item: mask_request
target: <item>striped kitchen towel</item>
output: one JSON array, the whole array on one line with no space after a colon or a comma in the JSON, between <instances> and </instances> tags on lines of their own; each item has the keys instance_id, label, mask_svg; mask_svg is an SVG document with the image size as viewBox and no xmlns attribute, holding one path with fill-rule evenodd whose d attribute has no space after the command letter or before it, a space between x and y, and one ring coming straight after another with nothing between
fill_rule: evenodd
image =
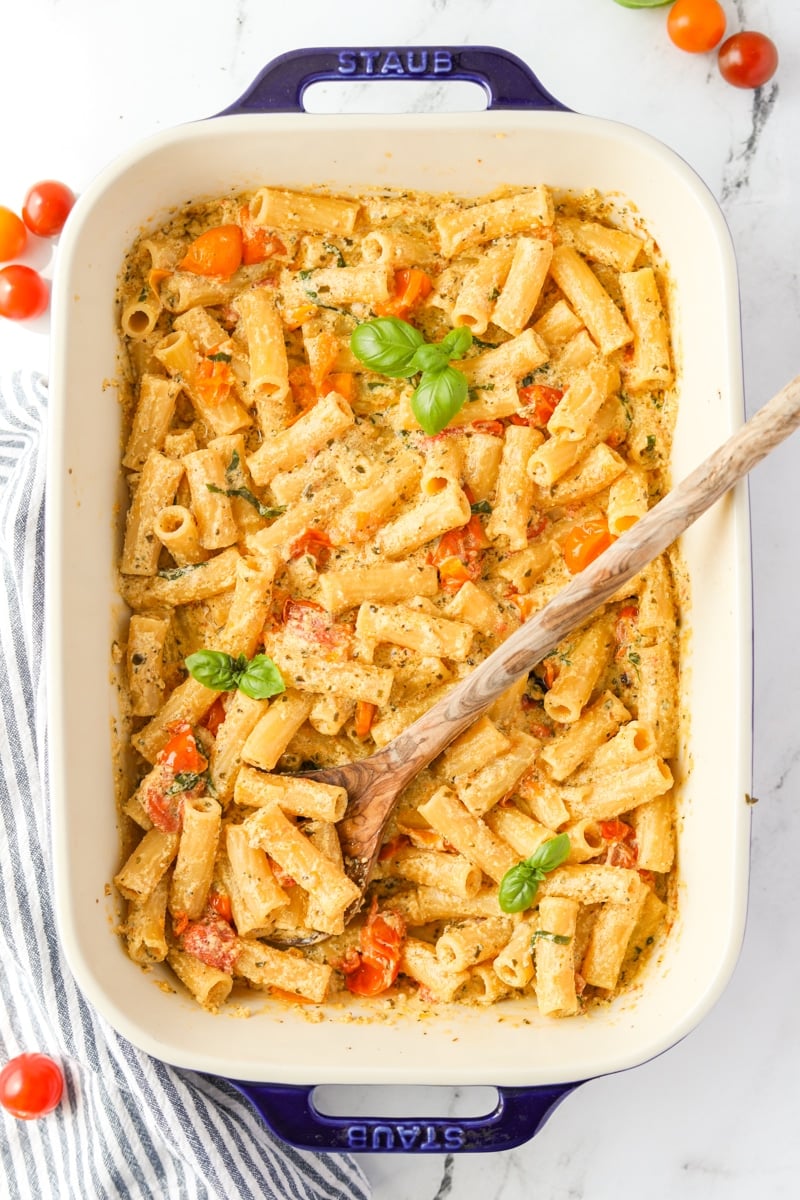
<instances>
[{"instance_id":1,"label":"striped kitchen towel","mask_svg":"<svg viewBox=\"0 0 800 1200\"><path fill-rule=\"evenodd\" d=\"M298 1151L275 1138L228 1082L174 1069L138 1051L94 1012L78 989L61 952L55 930L47 791L43 645L45 440L48 392L40 377L0 376L0 562L6 603L0 612L0 885L0 1064L25 1051L43 1051L62 1065L67 1083L62 1103L53 1113L37 1121L18 1121L0 1109L0 1195L11 1200L173 1200L218 1198L296 1200L365 1200L370 1191L359 1168L347 1156L319 1156Z\"/></svg>"}]
</instances>

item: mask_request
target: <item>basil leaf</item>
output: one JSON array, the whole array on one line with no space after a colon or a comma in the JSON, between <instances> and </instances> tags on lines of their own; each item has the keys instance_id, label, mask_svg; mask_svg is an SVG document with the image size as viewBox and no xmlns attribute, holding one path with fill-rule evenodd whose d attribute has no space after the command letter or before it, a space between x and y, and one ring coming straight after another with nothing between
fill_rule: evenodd
<instances>
[{"instance_id":1,"label":"basil leaf","mask_svg":"<svg viewBox=\"0 0 800 1200\"><path fill-rule=\"evenodd\" d=\"M206 773L186 772L180 772L174 776L174 781L166 791L165 795L172 795L192 790L195 787L201 782L205 783L207 778Z\"/></svg>"},{"instance_id":2,"label":"basil leaf","mask_svg":"<svg viewBox=\"0 0 800 1200\"><path fill-rule=\"evenodd\" d=\"M416 351L424 342L423 335L410 324L395 317L385 317L365 322L357 326L351 335L350 346L355 356L369 368L392 378L406 378L415 372L410 365Z\"/></svg>"},{"instance_id":3,"label":"basil leaf","mask_svg":"<svg viewBox=\"0 0 800 1200\"><path fill-rule=\"evenodd\" d=\"M448 360L462 358L471 345L473 340L471 331L465 326L458 326L450 331L439 345L440 350L445 354Z\"/></svg>"},{"instance_id":4,"label":"basil leaf","mask_svg":"<svg viewBox=\"0 0 800 1200\"><path fill-rule=\"evenodd\" d=\"M622 6L634 9L645 8L653 8L665 6L674 2L674 0L615 0L615 2Z\"/></svg>"},{"instance_id":5,"label":"basil leaf","mask_svg":"<svg viewBox=\"0 0 800 1200\"><path fill-rule=\"evenodd\" d=\"M158 577L168 580L174 580L182 577L192 571L200 568L206 565L205 561L196 563L188 563L181 567L163 568L158 571Z\"/></svg>"},{"instance_id":6,"label":"basil leaf","mask_svg":"<svg viewBox=\"0 0 800 1200\"><path fill-rule=\"evenodd\" d=\"M566 945L570 943L572 937L565 935L557 934L547 930L539 929L533 932L531 938L532 949L536 941L540 939L552 941L553 943L561 945Z\"/></svg>"},{"instance_id":7,"label":"basil leaf","mask_svg":"<svg viewBox=\"0 0 800 1200\"><path fill-rule=\"evenodd\" d=\"M546 874L562 864L570 852L570 840L567 834L561 834L542 843L533 854L508 870L501 881L498 898L501 909L506 912L518 912L530 907L537 893L539 884L544 878Z\"/></svg>"},{"instance_id":8,"label":"basil leaf","mask_svg":"<svg viewBox=\"0 0 800 1200\"><path fill-rule=\"evenodd\" d=\"M550 872L562 864L570 853L570 838L565 832L542 843L530 857L526 860L531 866L544 872Z\"/></svg>"},{"instance_id":9,"label":"basil leaf","mask_svg":"<svg viewBox=\"0 0 800 1200\"><path fill-rule=\"evenodd\" d=\"M480 501L474 502L470 505L472 514L491 514L493 510L491 505L488 500L482 500Z\"/></svg>"},{"instance_id":10,"label":"basil leaf","mask_svg":"<svg viewBox=\"0 0 800 1200\"><path fill-rule=\"evenodd\" d=\"M232 360L232 355L225 352L217 352L207 356L209 361L216 362L230 363Z\"/></svg>"},{"instance_id":11,"label":"basil leaf","mask_svg":"<svg viewBox=\"0 0 800 1200\"><path fill-rule=\"evenodd\" d=\"M513 913L522 911L530 907L536 895L540 881L544 877L544 873L535 868L531 868L529 864L530 860L524 860L508 870L501 881L498 899L500 907L504 912Z\"/></svg>"},{"instance_id":12,"label":"basil leaf","mask_svg":"<svg viewBox=\"0 0 800 1200\"><path fill-rule=\"evenodd\" d=\"M424 372L418 386L411 399L411 408L419 424L428 435L439 433L462 408L466 400L468 388L466 377L458 370L447 365L438 370Z\"/></svg>"},{"instance_id":13,"label":"basil leaf","mask_svg":"<svg viewBox=\"0 0 800 1200\"><path fill-rule=\"evenodd\" d=\"M448 358L438 346L423 343L415 352L410 364L414 372L419 371L436 371L448 365Z\"/></svg>"},{"instance_id":14,"label":"basil leaf","mask_svg":"<svg viewBox=\"0 0 800 1200\"><path fill-rule=\"evenodd\" d=\"M254 657L238 680L238 688L245 694L253 699L266 699L285 691L285 684L278 668L272 659L262 653Z\"/></svg>"},{"instance_id":15,"label":"basil leaf","mask_svg":"<svg viewBox=\"0 0 800 1200\"><path fill-rule=\"evenodd\" d=\"M206 483L207 489L213 493L223 494L229 497L239 497L253 506L262 518L272 520L282 515L286 510L286 506L265 506L246 486L239 487L221 488L212 483Z\"/></svg>"},{"instance_id":16,"label":"basil leaf","mask_svg":"<svg viewBox=\"0 0 800 1200\"><path fill-rule=\"evenodd\" d=\"M205 686L217 691L227 691L236 688L244 665L225 652L203 649L187 657L185 661L185 665L192 677Z\"/></svg>"}]
</instances>

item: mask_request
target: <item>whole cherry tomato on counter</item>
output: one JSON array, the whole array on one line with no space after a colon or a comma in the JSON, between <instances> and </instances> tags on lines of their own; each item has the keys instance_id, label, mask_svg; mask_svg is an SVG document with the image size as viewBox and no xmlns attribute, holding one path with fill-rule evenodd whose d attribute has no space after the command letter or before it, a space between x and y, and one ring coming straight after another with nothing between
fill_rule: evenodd
<instances>
[{"instance_id":1,"label":"whole cherry tomato on counter","mask_svg":"<svg viewBox=\"0 0 800 1200\"><path fill-rule=\"evenodd\" d=\"M13 264L0 270L0 316L13 320L24 320L41 315L47 307L49 298L49 289L47 284L38 272L29 267L19 264Z\"/></svg>"},{"instance_id":2,"label":"whole cherry tomato on counter","mask_svg":"<svg viewBox=\"0 0 800 1200\"><path fill-rule=\"evenodd\" d=\"M726 17L719 0L676 0L667 17L667 29L669 37L678 48L691 53L701 53L713 49L723 38L726 26Z\"/></svg>"},{"instance_id":3,"label":"whole cherry tomato on counter","mask_svg":"<svg viewBox=\"0 0 800 1200\"><path fill-rule=\"evenodd\" d=\"M75 202L74 194L65 184L53 180L46 180L33 185L27 192L23 208L23 219L29 230L40 237L52 237L58 235L62 230L68 215Z\"/></svg>"},{"instance_id":4,"label":"whole cherry tomato on counter","mask_svg":"<svg viewBox=\"0 0 800 1200\"><path fill-rule=\"evenodd\" d=\"M719 49L718 60L720 72L726 81L736 87L752 89L762 86L774 75L778 65L778 52L776 46L766 35L753 31L744 31L733 35L725 41Z\"/></svg>"},{"instance_id":5,"label":"whole cherry tomato on counter","mask_svg":"<svg viewBox=\"0 0 800 1200\"><path fill-rule=\"evenodd\" d=\"M59 1103L62 1096L64 1081L61 1069L53 1059L41 1053L23 1053L8 1062L0 1073L0 1105L15 1117L26 1120L35 1119L52 1111Z\"/></svg>"},{"instance_id":6,"label":"whole cherry tomato on counter","mask_svg":"<svg viewBox=\"0 0 800 1200\"><path fill-rule=\"evenodd\" d=\"M24 250L27 240L27 232L23 221L12 211L6 207L0 205L0 261L9 261L19 257Z\"/></svg>"}]
</instances>

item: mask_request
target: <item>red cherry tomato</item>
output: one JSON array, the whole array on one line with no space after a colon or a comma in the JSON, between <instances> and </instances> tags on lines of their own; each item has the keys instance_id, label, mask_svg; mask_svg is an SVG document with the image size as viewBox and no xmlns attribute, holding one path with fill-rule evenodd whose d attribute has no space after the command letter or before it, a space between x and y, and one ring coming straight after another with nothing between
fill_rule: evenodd
<instances>
[{"instance_id":1,"label":"red cherry tomato","mask_svg":"<svg viewBox=\"0 0 800 1200\"><path fill-rule=\"evenodd\" d=\"M74 193L65 185L57 181L47 180L33 185L26 195L23 210L23 220L31 232L41 237L53 237L60 233L75 201Z\"/></svg>"},{"instance_id":2,"label":"red cherry tomato","mask_svg":"<svg viewBox=\"0 0 800 1200\"><path fill-rule=\"evenodd\" d=\"M700 53L713 49L722 39L726 26L725 14L718 0L676 0L667 17L667 29L669 37L677 47L687 52Z\"/></svg>"},{"instance_id":3,"label":"red cherry tomato","mask_svg":"<svg viewBox=\"0 0 800 1200\"><path fill-rule=\"evenodd\" d=\"M0 316L15 320L23 320L41 315L47 307L49 298L48 285L38 272L19 263L0 269Z\"/></svg>"},{"instance_id":4,"label":"red cherry tomato","mask_svg":"<svg viewBox=\"0 0 800 1200\"><path fill-rule=\"evenodd\" d=\"M0 1073L0 1105L15 1117L26 1120L38 1118L53 1110L60 1102L63 1090L63 1075L59 1066L52 1058L40 1053L24 1053L9 1061Z\"/></svg>"},{"instance_id":5,"label":"red cherry tomato","mask_svg":"<svg viewBox=\"0 0 800 1200\"><path fill-rule=\"evenodd\" d=\"M726 81L736 87L752 89L762 86L774 75L778 65L778 51L772 40L760 33L752 31L736 33L726 40L719 49L718 60L720 72Z\"/></svg>"},{"instance_id":6,"label":"red cherry tomato","mask_svg":"<svg viewBox=\"0 0 800 1200\"><path fill-rule=\"evenodd\" d=\"M20 256L24 249L27 239L27 232L23 222L12 210L0 205L0 261L9 261Z\"/></svg>"}]
</instances>

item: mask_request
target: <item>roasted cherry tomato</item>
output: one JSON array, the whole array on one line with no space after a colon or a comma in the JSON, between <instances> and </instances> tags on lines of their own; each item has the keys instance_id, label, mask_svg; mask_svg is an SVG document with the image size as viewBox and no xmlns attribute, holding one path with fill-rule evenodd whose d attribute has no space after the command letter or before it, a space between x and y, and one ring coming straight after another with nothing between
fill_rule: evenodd
<instances>
[{"instance_id":1,"label":"roasted cherry tomato","mask_svg":"<svg viewBox=\"0 0 800 1200\"><path fill-rule=\"evenodd\" d=\"M376 899L367 920L360 933L360 950L351 952L350 958L343 966L346 986L352 993L365 996L378 995L392 985L397 977L405 936L405 923L402 917L394 911L378 912Z\"/></svg>"},{"instance_id":2,"label":"roasted cherry tomato","mask_svg":"<svg viewBox=\"0 0 800 1200\"><path fill-rule=\"evenodd\" d=\"M168 726L171 736L158 756L158 762L167 765L175 774L184 773L199 773L205 771L208 765L206 758L200 753L190 722L178 721Z\"/></svg>"},{"instance_id":3,"label":"roasted cherry tomato","mask_svg":"<svg viewBox=\"0 0 800 1200\"><path fill-rule=\"evenodd\" d=\"M23 320L39 316L46 310L49 298L49 289L47 283L38 272L27 266L19 264L13 264L0 270L0 316L13 320Z\"/></svg>"},{"instance_id":4,"label":"roasted cherry tomato","mask_svg":"<svg viewBox=\"0 0 800 1200\"><path fill-rule=\"evenodd\" d=\"M26 195L23 210L23 220L31 232L41 237L52 237L58 235L62 230L68 215L75 202L74 193L65 185L57 181L47 180L38 183L31 187Z\"/></svg>"},{"instance_id":5,"label":"roasted cherry tomato","mask_svg":"<svg viewBox=\"0 0 800 1200\"><path fill-rule=\"evenodd\" d=\"M213 276L228 277L234 273L242 263L243 247L243 236L241 228L237 225L226 225L212 228L197 237L190 245L185 256L179 264L179 269L203 276Z\"/></svg>"},{"instance_id":6,"label":"roasted cherry tomato","mask_svg":"<svg viewBox=\"0 0 800 1200\"><path fill-rule=\"evenodd\" d=\"M667 17L667 29L669 37L677 47L687 52L698 53L706 52L717 46L724 36L726 25L725 14L718 0L676 0Z\"/></svg>"},{"instance_id":7,"label":"roasted cherry tomato","mask_svg":"<svg viewBox=\"0 0 800 1200\"><path fill-rule=\"evenodd\" d=\"M62 1071L53 1059L41 1053L24 1053L9 1061L0 1073L0 1105L14 1117L27 1120L38 1118L52 1111L60 1103L64 1083Z\"/></svg>"},{"instance_id":8,"label":"roasted cherry tomato","mask_svg":"<svg viewBox=\"0 0 800 1200\"><path fill-rule=\"evenodd\" d=\"M774 75L778 65L778 51L772 40L760 33L752 31L736 33L726 40L719 49L718 62L721 74L727 82L739 88L752 89L762 86Z\"/></svg>"},{"instance_id":9,"label":"roasted cherry tomato","mask_svg":"<svg viewBox=\"0 0 800 1200\"><path fill-rule=\"evenodd\" d=\"M9 261L20 256L25 248L27 237L27 232L24 224L18 215L6 207L0 205L0 261Z\"/></svg>"}]
</instances>

